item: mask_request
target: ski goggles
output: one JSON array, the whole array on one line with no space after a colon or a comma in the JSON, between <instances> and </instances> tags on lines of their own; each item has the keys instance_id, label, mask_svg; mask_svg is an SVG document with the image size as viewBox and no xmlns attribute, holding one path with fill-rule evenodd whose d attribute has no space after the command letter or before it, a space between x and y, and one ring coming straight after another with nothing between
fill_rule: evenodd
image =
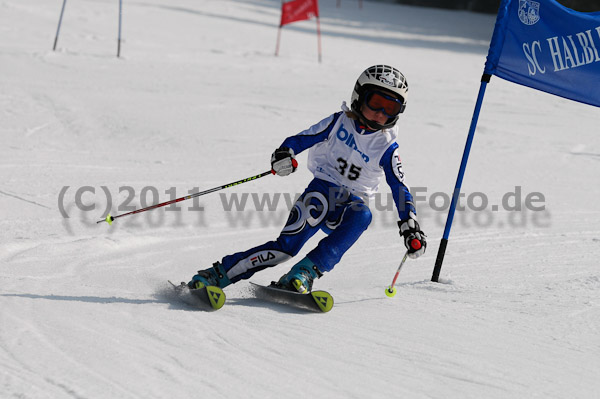
<instances>
[{"instance_id":1,"label":"ski goggles","mask_svg":"<svg viewBox=\"0 0 600 399\"><path fill-rule=\"evenodd\" d=\"M365 105L371 110L376 112L381 111L385 115L390 118L394 118L400 113L404 111L405 106L402 100L393 97L385 94L379 91L370 91L366 93L365 100Z\"/></svg>"}]
</instances>

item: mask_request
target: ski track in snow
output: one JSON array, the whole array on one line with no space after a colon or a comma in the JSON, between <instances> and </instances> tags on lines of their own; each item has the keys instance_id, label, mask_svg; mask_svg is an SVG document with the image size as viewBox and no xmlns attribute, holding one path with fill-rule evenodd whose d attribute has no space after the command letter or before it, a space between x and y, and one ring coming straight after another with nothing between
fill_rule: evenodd
<instances>
[{"instance_id":1,"label":"ski track in snow","mask_svg":"<svg viewBox=\"0 0 600 399\"><path fill-rule=\"evenodd\" d=\"M309 396L335 398L594 398L600 389L600 321L598 260L600 245L598 110L493 78L488 88L463 186L463 193L485 192L490 206L502 204L503 195L521 190L520 206L529 193L543 193L544 211L457 212L439 284L429 281L446 216L428 201L435 192L452 192L495 18L489 15L367 2L359 10L356 1L320 2L323 62L317 63L314 20L284 27L279 57L273 56L281 2L273 0L195 0L124 2L122 58L116 59L117 5L111 0L68 2L56 53L51 50L60 8L57 2L5 0L0 3L0 136L0 361L0 398L162 398L166 397L259 398ZM299 193L310 180L305 154L299 154L300 170L289 178L268 177L181 205L179 213L159 210L96 225L107 208L115 215L152 198L154 188L161 202L196 187L205 190L267 169L270 153L282 140L337 110L363 68L375 63L392 63L406 74L411 86L409 105L401 120L400 150L409 185L427 189L417 208L430 245L425 256L404 265L393 300L384 295L403 254L393 212L375 209L372 226L332 272L314 284L335 296L335 308L327 314L313 314L254 298L245 282L226 288L227 304L219 312L202 312L176 299L166 280L181 282L225 255L275 238L288 215L283 197L274 211L259 211L249 195L245 212L227 211L233 195ZM252 281L268 285L291 267L291 262L253 276ZM322 235L316 235L298 256L307 253Z\"/></svg>"}]
</instances>

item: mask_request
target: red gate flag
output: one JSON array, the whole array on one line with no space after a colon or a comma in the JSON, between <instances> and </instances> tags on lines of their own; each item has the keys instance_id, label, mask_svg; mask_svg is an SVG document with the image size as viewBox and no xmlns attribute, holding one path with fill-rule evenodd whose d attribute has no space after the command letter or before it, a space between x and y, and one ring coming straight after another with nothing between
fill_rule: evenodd
<instances>
[{"instance_id":1,"label":"red gate flag","mask_svg":"<svg viewBox=\"0 0 600 399\"><path fill-rule=\"evenodd\" d=\"M318 6L318 0L291 0L293 1L286 2L282 4L282 9L280 27L297 21L308 20L314 16L319 17Z\"/></svg>"},{"instance_id":2,"label":"red gate flag","mask_svg":"<svg viewBox=\"0 0 600 399\"><path fill-rule=\"evenodd\" d=\"M281 21L278 30L278 34L275 55L278 55L281 32L283 26L298 21L306 20L315 16L317 24L318 52L318 58L321 63L321 40L318 6L318 0L294 0L286 2L282 0L282 6Z\"/></svg>"}]
</instances>

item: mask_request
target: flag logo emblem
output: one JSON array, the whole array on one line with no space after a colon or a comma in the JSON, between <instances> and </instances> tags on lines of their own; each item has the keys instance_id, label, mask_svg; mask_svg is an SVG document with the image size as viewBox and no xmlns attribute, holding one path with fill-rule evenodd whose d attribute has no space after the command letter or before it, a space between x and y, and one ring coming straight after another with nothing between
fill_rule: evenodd
<instances>
[{"instance_id":1,"label":"flag logo emblem","mask_svg":"<svg viewBox=\"0 0 600 399\"><path fill-rule=\"evenodd\" d=\"M540 17L539 13L540 3L538 2L527 0L519 0L518 16L522 23L526 25L533 25L539 21Z\"/></svg>"}]
</instances>

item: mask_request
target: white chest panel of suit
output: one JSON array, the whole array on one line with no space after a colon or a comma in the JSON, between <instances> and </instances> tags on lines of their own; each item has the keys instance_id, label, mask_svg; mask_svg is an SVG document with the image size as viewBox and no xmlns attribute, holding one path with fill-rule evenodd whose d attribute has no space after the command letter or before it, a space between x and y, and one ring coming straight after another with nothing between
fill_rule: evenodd
<instances>
[{"instance_id":1,"label":"white chest panel of suit","mask_svg":"<svg viewBox=\"0 0 600 399\"><path fill-rule=\"evenodd\" d=\"M308 167L315 177L337 184L360 196L371 196L377 192L381 180L384 176L384 172L380 165L381 158L390 145L395 142L397 135L397 127L382 130L369 134L361 134L356 130L354 120L342 113L331 130L327 139L310 148L308 158Z\"/></svg>"}]
</instances>

